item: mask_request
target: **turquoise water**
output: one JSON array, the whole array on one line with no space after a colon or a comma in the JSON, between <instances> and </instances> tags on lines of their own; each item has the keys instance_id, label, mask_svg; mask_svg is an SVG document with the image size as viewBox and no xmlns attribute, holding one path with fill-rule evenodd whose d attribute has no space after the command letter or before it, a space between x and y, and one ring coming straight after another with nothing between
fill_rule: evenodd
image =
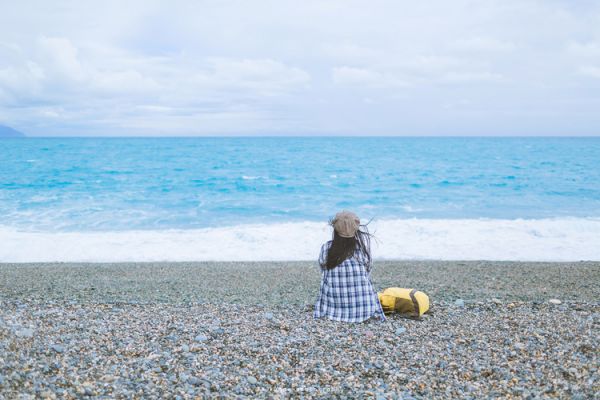
<instances>
[{"instance_id":1,"label":"turquoise water","mask_svg":"<svg viewBox=\"0 0 600 400\"><path fill-rule=\"evenodd\" d=\"M467 218L531 219L565 217L600 217L600 138L376 138L37 138L0 140L0 226L21 229L51 231L153 230L202 228L253 223L271 223L325 220L341 208L354 210L365 219L424 218L444 219Z\"/></svg>"}]
</instances>

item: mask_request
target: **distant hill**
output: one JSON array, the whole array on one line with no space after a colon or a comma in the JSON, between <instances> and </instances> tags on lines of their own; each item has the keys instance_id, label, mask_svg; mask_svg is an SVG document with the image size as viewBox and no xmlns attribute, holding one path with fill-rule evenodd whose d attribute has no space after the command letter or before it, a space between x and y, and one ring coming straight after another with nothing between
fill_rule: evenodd
<instances>
[{"instance_id":1,"label":"distant hill","mask_svg":"<svg viewBox=\"0 0 600 400\"><path fill-rule=\"evenodd\" d=\"M23 133L16 130L10 127L4 125L0 125L0 138L5 138L12 137L10 138L21 137L26 137Z\"/></svg>"}]
</instances>

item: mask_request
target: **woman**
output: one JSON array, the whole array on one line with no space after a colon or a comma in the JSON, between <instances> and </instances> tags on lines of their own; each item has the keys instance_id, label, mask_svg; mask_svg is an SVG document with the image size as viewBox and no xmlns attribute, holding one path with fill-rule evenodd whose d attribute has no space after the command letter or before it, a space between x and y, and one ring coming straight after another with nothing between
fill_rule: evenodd
<instances>
[{"instance_id":1,"label":"woman","mask_svg":"<svg viewBox=\"0 0 600 400\"><path fill-rule=\"evenodd\" d=\"M333 240L326 242L321 248L319 262L322 272L320 291L315 307L314 318L326 317L332 320L350 322L362 322L374 316L384 321L385 317L376 293L370 280L371 261L370 246L370 235L365 227L361 231L359 218L352 212L342 211L330 222L334 229Z\"/></svg>"}]
</instances>

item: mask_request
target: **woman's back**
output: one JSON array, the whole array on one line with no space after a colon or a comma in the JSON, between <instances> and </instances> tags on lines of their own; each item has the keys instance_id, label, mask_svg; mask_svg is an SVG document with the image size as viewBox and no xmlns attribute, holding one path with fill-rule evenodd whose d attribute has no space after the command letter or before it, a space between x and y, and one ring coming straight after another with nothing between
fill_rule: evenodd
<instances>
[{"instance_id":1,"label":"woman's back","mask_svg":"<svg viewBox=\"0 0 600 400\"><path fill-rule=\"evenodd\" d=\"M319 263L322 273L322 277L319 296L315 307L314 318L326 317L332 320L350 322L361 322L371 317L376 316L385 319L383 312L376 293L372 286L369 274L371 267L370 253L367 242L360 240L344 242L344 239L352 239L340 237L337 231L334 231L334 239L322 245L319 258ZM348 246L355 246L344 249L344 243ZM331 262L333 256L335 262Z\"/></svg>"}]
</instances>

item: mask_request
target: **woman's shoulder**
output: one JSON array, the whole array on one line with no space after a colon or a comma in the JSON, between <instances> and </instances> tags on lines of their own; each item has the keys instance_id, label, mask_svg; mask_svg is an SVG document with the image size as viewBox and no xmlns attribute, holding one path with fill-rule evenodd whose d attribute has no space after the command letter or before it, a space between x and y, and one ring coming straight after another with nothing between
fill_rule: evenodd
<instances>
[{"instance_id":1,"label":"woman's shoulder","mask_svg":"<svg viewBox=\"0 0 600 400\"><path fill-rule=\"evenodd\" d=\"M325 256L329 250L332 244L332 242L331 240L322 244L320 251L320 254L323 256Z\"/></svg>"}]
</instances>

